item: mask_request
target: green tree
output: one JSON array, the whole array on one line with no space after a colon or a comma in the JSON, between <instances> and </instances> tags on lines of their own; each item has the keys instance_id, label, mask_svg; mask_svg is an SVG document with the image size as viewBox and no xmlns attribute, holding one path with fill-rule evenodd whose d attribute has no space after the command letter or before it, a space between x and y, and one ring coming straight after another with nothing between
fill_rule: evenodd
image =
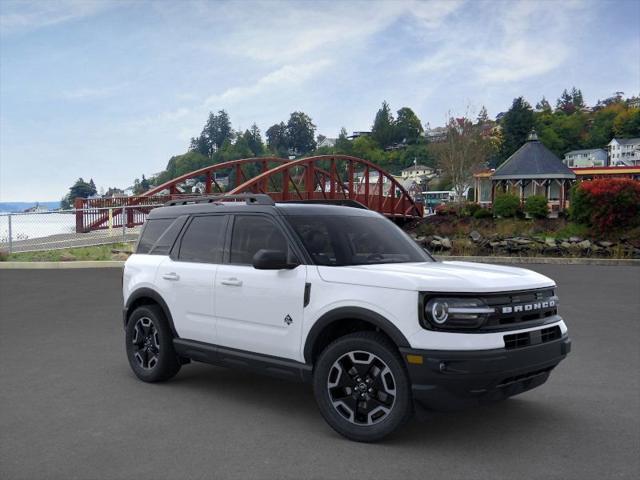
<instances>
[{"instance_id":1,"label":"green tree","mask_svg":"<svg viewBox=\"0 0 640 480\"><path fill-rule=\"evenodd\" d=\"M244 136L244 140L250 150L254 156L259 156L263 154L264 150L264 145L262 140L261 133L259 129L255 123L251 127L251 129L245 131Z\"/></svg>"},{"instance_id":2,"label":"green tree","mask_svg":"<svg viewBox=\"0 0 640 480\"><path fill-rule=\"evenodd\" d=\"M582 93L580 89L576 89L575 85L571 91L571 95L572 103L574 107L574 109L578 111L582 110L585 106L585 105Z\"/></svg>"},{"instance_id":3,"label":"green tree","mask_svg":"<svg viewBox=\"0 0 640 480\"><path fill-rule=\"evenodd\" d=\"M275 154L281 156L287 156L287 153L289 146L287 131L287 126L283 121L278 124L275 124L268 128L266 132L267 144L270 150Z\"/></svg>"},{"instance_id":4,"label":"green tree","mask_svg":"<svg viewBox=\"0 0 640 480\"><path fill-rule=\"evenodd\" d=\"M316 127L309 116L303 112L292 112L286 127L286 132L289 148L293 150L294 154L299 155L303 155L316 149L315 135Z\"/></svg>"},{"instance_id":5,"label":"green tree","mask_svg":"<svg viewBox=\"0 0 640 480\"><path fill-rule=\"evenodd\" d=\"M352 148L352 155L369 160L375 163L384 164L385 157L384 153L375 140L369 136L360 136L353 141Z\"/></svg>"},{"instance_id":6,"label":"green tree","mask_svg":"<svg viewBox=\"0 0 640 480\"><path fill-rule=\"evenodd\" d=\"M615 136L625 138L640 137L640 109L628 109L619 113L614 120L613 129Z\"/></svg>"},{"instance_id":7,"label":"green tree","mask_svg":"<svg viewBox=\"0 0 640 480\"><path fill-rule=\"evenodd\" d=\"M514 99L511 107L502 118L502 126L503 142L500 150L499 163L503 162L519 148L524 144L528 136L535 124L534 112L528 102L522 96Z\"/></svg>"},{"instance_id":8,"label":"green tree","mask_svg":"<svg viewBox=\"0 0 640 480\"><path fill-rule=\"evenodd\" d=\"M87 198L97 194L97 191L92 178L90 182L86 182L81 176L69 189L68 193L63 199L61 203L62 208L72 208L74 204L75 198Z\"/></svg>"},{"instance_id":9,"label":"green tree","mask_svg":"<svg viewBox=\"0 0 640 480\"><path fill-rule=\"evenodd\" d=\"M552 108L547 99L543 96L541 100L536 104L536 110L545 113L552 113Z\"/></svg>"},{"instance_id":10,"label":"green tree","mask_svg":"<svg viewBox=\"0 0 640 480\"><path fill-rule=\"evenodd\" d=\"M394 119L387 101L383 101L382 105L376 114L373 126L372 127L372 137L378 144L378 145L384 149L392 144L395 138Z\"/></svg>"},{"instance_id":11,"label":"green tree","mask_svg":"<svg viewBox=\"0 0 640 480\"><path fill-rule=\"evenodd\" d=\"M557 100L556 105L556 109L566 114L572 114L575 110L575 106L573 102L573 98L571 94L565 88L561 95Z\"/></svg>"},{"instance_id":12,"label":"green tree","mask_svg":"<svg viewBox=\"0 0 640 480\"><path fill-rule=\"evenodd\" d=\"M477 118L477 123L481 125L488 123L490 119L489 118L487 110L485 106L483 104Z\"/></svg>"},{"instance_id":13,"label":"green tree","mask_svg":"<svg viewBox=\"0 0 640 480\"><path fill-rule=\"evenodd\" d=\"M410 144L416 143L423 137L421 137L424 130L420 120L410 107L404 107L397 111L397 117L395 123L395 140L399 142L405 141Z\"/></svg>"},{"instance_id":14,"label":"green tree","mask_svg":"<svg viewBox=\"0 0 640 480\"><path fill-rule=\"evenodd\" d=\"M352 153L352 142L348 138L347 130L343 127L342 127L339 135L336 141L335 148L335 153L343 154L347 154L347 155Z\"/></svg>"},{"instance_id":15,"label":"green tree","mask_svg":"<svg viewBox=\"0 0 640 480\"><path fill-rule=\"evenodd\" d=\"M202 148L198 148L197 151L207 156L212 157L213 153L221 148L225 142L232 139L233 135L233 131L229 116L225 110L221 110L216 114L210 112L206 123L200 136L202 138L197 141L197 145L202 144L206 151L202 151Z\"/></svg>"}]
</instances>

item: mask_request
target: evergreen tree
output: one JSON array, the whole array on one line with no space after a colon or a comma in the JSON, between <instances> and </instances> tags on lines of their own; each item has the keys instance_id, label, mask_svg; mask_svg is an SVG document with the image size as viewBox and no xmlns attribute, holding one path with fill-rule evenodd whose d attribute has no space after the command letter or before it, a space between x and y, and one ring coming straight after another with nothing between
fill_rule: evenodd
<instances>
[{"instance_id":1,"label":"evergreen tree","mask_svg":"<svg viewBox=\"0 0 640 480\"><path fill-rule=\"evenodd\" d=\"M556 109L567 114L572 114L575 110L575 106L573 102L573 98L571 94L565 89L556 103Z\"/></svg>"},{"instance_id":2,"label":"evergreen tree","mask_svg":"<svg viewBox=\"0 0 640 480\"><path fill-rule=\"evenodd\" d=\"M380 147L385 148L391 145L395 139L394 124L394 120L387 102L383 101L382 106L376 114L373 126L372 127L372 137L377 142Z\"/></svg>"},{"instance_id":3,"label":"evergreen tree","mask_svg":"<svg viewBox=\"0 0 640 480\"><path fill-rule=\"evenodd\" d=\"M350 154L352 150L352 144L348 137L347 130L343 127L342 127L339 135L336 141L335 148L335 153L346 154Z\"/></svg>"},{"instance_id":4,"label":"evergreen tree","mask_svg":"<svg viewBox=\"0 0 640 480\"><path fill-rule=\"evenodd\" d=\"M254 156L262 155L264 147L260 131L255 122L248 131L247 129L244 134L244 139L249 149L250 149Z\"/></svg>"},{"instance_id":5,"label":"evergreen tree","mask_svg":"<svg viewBox=\"0 0 640 480\"><path fill-rule=\"evenodd\" d=\"M200 147L196 151L211 157L213 153L220 149L226 141L230 141L233 137L233 132L229 116L225 110L220 110L217 115L212 112L211 111L201 134L202 140L200 140L206 147L204 153Z\"/></svg>"},{"instance_id":6,"label":"evergreen tree","mask_svg":"<svg viewBox=\"0 0 640 480\"><path fill-rule=\"evenodd\" d=\"M485 106L483 104L477 118L477 123L481 125L482 125L486 124L489 120L489 118L487 110Z\"/></svg>"},{"instance_id":7,"label":"evergreen tree","mask_svg":"<svg viewBox=\"0 0 640 480\"><path fill-rule=\"evenodd\" d=\"M543 96L541 100L536 104L536 110L540 112L548 113L552 113L552 108L545 96Z\"/></svg>"},{"instance_id":8,"label":"evergreen tree","mask_svg":"<svg viewBox=\"0 0 640 480\"><path fill-rule=\"evenodd\" d=\"M584 102L582 93L580 89L576 89L575 85L572 89L571 93L572 103L574 107L574 109L579 111L585 107L585 103Z\"/></svg>"},{"instance_id":9,"label":"evergreen tree","mask_svg":"<svg viewBox=\"0 0 640 480\"><path fill-rule=\"evenodd\" d=\"M511 107L502 118L502 122L503 142L500 151L499 162L501 163L505 160L524 144L528 136L535 124L534 113L531 107L523 97L519 97L514 99Z\"/></svg>"}]
</instances>

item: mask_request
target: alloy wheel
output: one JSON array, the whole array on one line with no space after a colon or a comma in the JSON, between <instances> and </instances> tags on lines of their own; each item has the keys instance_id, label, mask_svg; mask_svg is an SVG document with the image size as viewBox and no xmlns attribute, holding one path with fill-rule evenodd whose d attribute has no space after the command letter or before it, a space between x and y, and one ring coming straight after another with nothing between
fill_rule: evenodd
<instances>
[{"instance_id":1,"label":"alloy wheel","mask_svg":"<svg viewBox=\"0 0 640 480\"><path fill-rule=\"evenodd\" d=\"M141 317L135 324L132 337L132 342L134 346L133 356L140 367L146 370L151 370L157 365L160 348L159 341L159 334L157 329L152 320L148 317Z\"/></svg>"},{"instance_id":2,"label":"alloy wheel","mask_svg":"<svg viewBox=\"0 0 640 480\"><path fill-rule=\"evenodd\" d=\"M395 404L396 394L396 381L388 365L379 357L369 352L357 350L346 353L335 361L329 371L327 382L327 388L331 404L338 414L355 425L366 426L377 424L387 417Z\"/></svg>"}]
</instances>

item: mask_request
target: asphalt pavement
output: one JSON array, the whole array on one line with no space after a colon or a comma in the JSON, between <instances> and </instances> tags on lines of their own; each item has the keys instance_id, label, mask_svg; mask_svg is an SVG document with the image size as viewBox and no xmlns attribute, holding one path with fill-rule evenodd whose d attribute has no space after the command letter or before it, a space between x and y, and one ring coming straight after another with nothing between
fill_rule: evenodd
<instances>
[{"instance_id":1,"label":"asphalt pavement","mask_svg":"<svg viewBox=\"0 0 640 480\"><path fill-rule=\"evenodd\" d=\"M543 386L502 403L414 421L379 444L358 444L342 438L326 425L317 410L310 386L201 364L186 365L174 380L161 384L146 384L135 379L125 359L121 318L120 270L0 270L0 478L5 479L360 479L601 479L640 478L640 267L563 265L530 265L534 269L555 279L560 287L561 309L573 341L573 351Z\"/></svg>"}]
</instances>

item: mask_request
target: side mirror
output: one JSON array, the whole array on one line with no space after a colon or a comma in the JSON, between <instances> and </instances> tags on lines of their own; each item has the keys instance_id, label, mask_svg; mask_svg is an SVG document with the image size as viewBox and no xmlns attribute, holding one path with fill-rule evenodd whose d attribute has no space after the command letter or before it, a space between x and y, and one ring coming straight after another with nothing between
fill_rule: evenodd
<instances>
[{"instance_id":1,"label":"side mirror","mask_svg":"<svg viewBox=\"0 0 640 480\"><path fill-rule=\"evenodd\" d=\"M272 250L262 249L257 251L253 258L252 263L254 268L262 270L270 270L293 269L299 265L296 263L290 263L287 258L287 253L280 250Z\"/></svg>"}]
</instances>

